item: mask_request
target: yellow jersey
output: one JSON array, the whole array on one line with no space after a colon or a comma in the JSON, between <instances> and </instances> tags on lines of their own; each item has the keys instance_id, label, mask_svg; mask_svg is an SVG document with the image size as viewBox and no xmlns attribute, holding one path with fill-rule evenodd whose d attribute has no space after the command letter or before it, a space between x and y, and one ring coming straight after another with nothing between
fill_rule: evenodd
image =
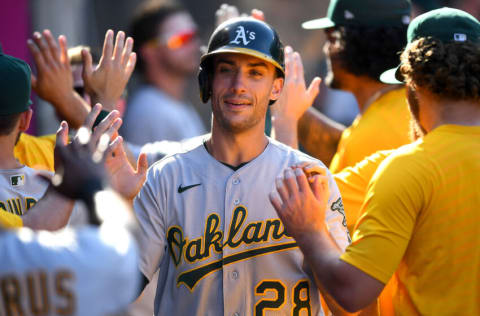
<instances>
[{"instance_id":1,"label":"yellow jersey","mask_svg":"<svg viewBox=\"0 0 480 316\"><path fill-rule=\"evenodd\" d=\"M333 175L333 176L341 194L347 221L347 226L350 232L354 231L355 224L360 216L360 210L366 196L368 185L373 175L382 161L396 150L386 150L374 153L356 164L352 167L348 167Z\"/></svg>"},{"instance_id":2,"label":"yellow jersey","mask_svg":"<svg viewBox=\"0 0 480 316\"><path fill-rule=\"evenodd\" d=\"M17 215L6 212L0 210L0 227L5 228L14 228L21 227L23 226L23 222L21 217Z\"/></svg>"},{"instance_id":3,"label":"yellow jersey","mask_svg":"<svg viewBox=\"0 0 480 316\"><path fill-rule=\"evenodd\" d=\"M404 88L389 91L381 96L370 105L363 114L358 115L350 127L343 131L337 150L332 160L329 168L332 173L336 173L349 166L353 166L368 156L378 151L383 150L394 149L412 142L409 133L411 116L408 109Z\"/></svg>"},{"instance_id":4,"label":"yellow jersey","mask_svg":"<svg viewBox=\"0 0 480 316\"><path fill-rule=\"evenodd\" d=\"M371 180L364 205L353 236L353 241L340 258L385 284L393 275L393 305L396 315L480 315L480 214L478 210L480 203L480 182L478 178L480 171L480 126L442 125L417 142L403 147L392 154L381 164Z\"/></svg>"},{"instance_id":5,"label":"yellow jersey","mask_svg":"<svg viewBox=\"0 0 480 316\"><path fill-rule=\"evenodd\" d=\"M55 134L38 137L22 133L18 142L14 149L14 155L18 160L21 163L34 169L41 170L54 171L54 151L56 135Z\"/></svg>"}]
</instances>

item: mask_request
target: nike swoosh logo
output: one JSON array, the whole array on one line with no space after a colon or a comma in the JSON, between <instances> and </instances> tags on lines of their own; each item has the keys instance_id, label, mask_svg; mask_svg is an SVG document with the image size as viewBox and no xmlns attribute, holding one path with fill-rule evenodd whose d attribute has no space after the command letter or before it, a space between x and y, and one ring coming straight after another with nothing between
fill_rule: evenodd
<instances>
[{"instance_id":1,"label":"nike swoosh logo","mask_svg":"<svg viewBox=\"0 0 480 316\"><path fill-rule=\"evenodd\" d=\"M187 190L197 186L201 185L201 183L197 183L199 184L195 184L182 187L182 186L181 184L178 188L178 193L182 193Z\"/></svg>"}]
</instances>

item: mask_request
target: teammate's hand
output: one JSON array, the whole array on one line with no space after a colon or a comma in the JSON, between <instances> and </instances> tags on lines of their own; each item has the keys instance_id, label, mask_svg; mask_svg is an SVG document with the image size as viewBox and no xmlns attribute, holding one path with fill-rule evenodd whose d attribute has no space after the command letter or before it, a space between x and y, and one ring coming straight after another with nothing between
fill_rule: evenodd
<instances>
[{"instance_id":1,"label":"teammate's hand","mask_svg":"<svg viewBox=\"0 0 480 316\"><path fill-rule=\"evenodd\" d=\"M216 24L214 25L218 26L222 23L230 19L235 18L240 16L239 12L237 7L233 5L225 4L224 2L216 12L215 14L216 20ZM252 9L251 12L251 17L263 21L265 21L265 19L263 11L256 9ZM248 16L244 12L241 16Z\"/></svg>"},{"instance_id":2,"label":"teammate's hand","mask_svg":"<svg viewBox=\"0 0 480 316\"><path fill-rule=\"evenodd\" d=\"M271 106L272 122L272 137L277 140L286 144L294 148L298 148L298 122L307 109L312 105L315 98L318 95L321 79L317 77L313 79L307 90L305 83L302 60L298 52L294 52L290 46L285 47L285 78L283 90L278 100Z\"/></svg>"},{"instance_id":3,"label":"teammate's hand","mask_svg":"<svg viewBox=\"0 0 480 316\"><path fill-rule=\"evenodd\" d=\"M306 175L309 182L309 183L313 183L314 177L316 175L328 176L327 175L327 169L323 166L319 165L318 163L308 162L303 162L303 163L292 166L292 170L293 168L294 170L298 168L302 169L305 174Z\"/></svg>"},{"instance_id":4,"label":"teammate's hand","mask_svg":"<svg viewBox=\"0 0 480 316\"><path fill-rule=\"evenodd\" d=\"M326 230L325 219L325 213L327 206L329 194L328 183L328 179L326 175L316 174L312 176L312 180L310 184L305 174L301 168L292 169L288 167L284 173L284 177L280 177L276 179L276 190L270 194L270 200L277 213L285 226L287 232L296 239L301 237L305 234L313 233Z\"/></svg>"},{"instance_id":5,"label":"teammate's hand","mask_svg":"<svg viewBox=\"0 0 480 316\"><path fill-rule=\"evenodd\" d=\"M102 55L98 65L94 70L92 63L92 56L86 49L82 50L83 66L83 72L82 74L85 86L85 91L89 94L92 99L92 103L101 103L106 110L111 111L115 108L116 103L121 96L135 67L136 59L136 54L132 52L133 44L133 40L130 36L125 40L125 34L122 30L117 33L115 44L113 43L114 33L111 29L106 32Z\"/></svg>"},{"instance_id":6,"label":"teammate's hand","mask_svg":"<svg viewBox=\"0 0 480 316\"><path fill-rule=\"evenodd\" d=\"M119 135L109 146L106 155L106 166L109 176L111 186L127 200L132 200L137 195L146 179L146 174L148 167L148 161L145 153L140 154L138 157L136 171L129 162L123 144L123 138Z\"/></svg>"},{"instance_id":7,"label":"teammate's hand","mask_svg":"<svg viewBox=\"0 0 480 316\"><path fill-rule=\"evenodd\" d=\"M73 91L73 78L67 51L67 38L61 34L58 38L58 45L57 43L49 30L45 30L41 33L36 31L33 35L33 40L28 38L27 45L33 57L37 71L37 76L32 74L31 79L32 87L39 97L55 105L61 104L64 99L69 98Z\"/></svg>"},{"instance_id":8,"label":"teammate's hand","mask_svg":"<svg viewBox=\"0 0 480 316\"><path fill-rule=\"evenodd\" d=\"M62 35L58 37L58 45L49 30L44 30L42 33L38 32L34 32L33 39L27 41L28 47L33 57L37 71L37 76L32 74L31 81L32 87L39 96L53 105L59 116L67 120L72 127L79 128L90 110L90 105L77 94L73 88L73 76L67 52L67 41L66 37Z\"/></svg>"},{"instance_id":9,"label":"teammate's hand","mask_svg":"<svg viewBox=\"0 0 480 316\"><path fill-rule=\"evenodd\" d=\"M73 142L68 145L68 124L63 120L57 132L55 151L55 174L51 180L54 189L61 194L71 199L81 199L85 201L91 201L93 193L103 188L105 178L106 180L103 164L99 161L93 159L90 143L94 141L86 127L82 127L78 132Z\"/></svg>"},{"instance_id":10,"label":"teammate's hand","mask_svg":"<svg viewBox=\"0 0 480 316\"><path fill-rule=\"evenodd\" d=\"M292 47L286 45L285 50L285 80L283 89L279 99L274 104L271 108L272 118L278 122L285 123L285 121L294 122L296 126L299 120L306 111L312 104L319 92L319 88L321 81L320 77L315 77L307 88L305 82L303 64L299 53L293 51Z\"/></svg>"}]
</instances>

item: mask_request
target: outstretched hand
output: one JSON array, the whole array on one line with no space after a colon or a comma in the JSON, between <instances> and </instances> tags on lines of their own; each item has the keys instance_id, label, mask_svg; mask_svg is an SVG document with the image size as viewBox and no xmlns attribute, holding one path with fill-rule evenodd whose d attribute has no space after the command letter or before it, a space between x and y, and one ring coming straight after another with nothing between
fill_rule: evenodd
<instances>
[{"instance_id":1,"label":"outstretched hand","mask_svg":"<svg viewBox=\"0 0 480 316\"><path fill-rule=\"evenodd\" d=\"M45 30L41 33L36 31L33 35L33 39L28 39L27 44L36 66L37 72L36 76L32 74L31 79L32 87L38 96L52 104L59 115L68 121L71 126L78 129L82 124L85 117L90 110L90 105L85 102L80 95L73 90L73 77L67 50L67 38L61 34L58 38L58 45L57 43L49 30Z\"/></svg>"},{"instance_id":2,"label":"outstretched hand","mask_svg":"<svg viewBox=\"0 0 480 316\"><path fill-rule=\"evenodd\" d=\"M123 138L119 136L110 144L106 154L106 164L105 164L109 174L111 186L126 199L131 200L137 195L145 181L148 167L148 161L145 153L140 154L137 161L137 166L135 170L128 160L123 144Z\"/></svg>"},{"instance_id":3,"label":"outstretched hand","mask_svg":"<svg viewBox=\"0 0 480 316\"><path fill-rule=\"evenodd\" d=\"M312 104L319 92L319 88L321 81L320 77L315 77L307 88L305 82L303 64L299 53L293 51L292 47L286 45L285 52L285 78L283 90L278 100L271 106L272 122L272 135L275 139L284 143L294 148L298 148L298 135L297 130L298 122L303 115Z\"/></svg>"},{"instance_id":4,"label":"outstretched hand","mask_svg":"<svg viewBox=\"0 0 480 316\"><path fill-rule=\"evenodd\" d=\"M296 239L301 237L305 234L314 233L319 231L326 230L325 217L329 195L328 179L326 174L316 173L308 176L312 179L308 180L302 168L287 168L284 173L284 176L276 179L276 189L271 193L269 197L272 204L283 223L288 233Z\"/></svg>"},{"instance_id":5,"label":"outstretched hand","mask_svg":"<svg viewBox=\"0 0 480 316\"><path fill-rule=\"evenodd\" d=\"M233 18L236 18L240 16L246 16L248 15L244 13L240 15L240 14L237 7L233 5L225 4L224 2L217 10L215 14L216 20L216 26L218 26L222 23ZM256 9L252 9L251 12L251 17L263 21L265 21L265 19L263 11Z\"/></svg>"},{"instance_id":6,"label":"outstretched hand","mask_svg":"<svg viewBox=\"0 0 480 316\"><path fill-rule=\"evenodd\" d=\"M37 76L32 74L31 79L32 88L41 98L49 102L54 103L60 102L65 98L72 93L73 85L73 78L67 51L67 38L61 34L58 38L58 45L57 43L49 30L45 30L41 33L36 31L33 35L33 40L29 39L27 42L28 47L33 57L37 70Z\"/></svg>"},{"instance_id":7,"label":"outstretched hand","mask_svg":"<svg viewBox=\"0 0 480 316\"><path fill-rule=\"evenodd\" d=\"M87 49L82 50L82 56L84 64L82 74L86 91L92 99L92 103L101 103L106 110L110 111L114 109L117 101L121 96L135 67L136 59L136 54L132 52L133 46L133 39L129 37L125 39L125 34L122 30L117 33L115 44L114 43L114 33L111 29L106 32L103 48L102 55L98 65L94 68L91 54Z\"/></svg>"},{"instance_id":8,"label":"outstretched hand","mask_svg":"<svg viewBox=\"0 0 480 316\"><path fill-rule=\"evenodd\" d=\"M318 94L321 81L320 77L315 77L307 88L304 76L304 70L302 60L299 53L293 51L292 47L286 45L285 50L285 83L280 97L272 107L272 115L275 119L282 120L291 120L297 123L300 118L311 105Z\"/></svg>"},{"instance_id":9,"label":"outstretched hand","mask_svg":"<svg viewBox=\"0 0 480 316\"><path fill-rule=\"evenodd\" d=\"M103 188L106 177L103 165L100 161L93 159L89 144L92 140L87 130L83 126L79 132L80 136L75 139L71 144L67 144L68 125L64 120L60 126L57 135L55 150L55 174L51 181L54 189L61 194L71 199L80 199L90 203L93 197L93 193Z\"/></svg>"}]
</instances>

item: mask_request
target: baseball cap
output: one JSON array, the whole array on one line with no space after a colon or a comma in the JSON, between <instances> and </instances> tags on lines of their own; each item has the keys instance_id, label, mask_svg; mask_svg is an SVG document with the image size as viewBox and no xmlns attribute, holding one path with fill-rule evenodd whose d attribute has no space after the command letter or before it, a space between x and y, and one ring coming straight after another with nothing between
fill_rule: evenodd
<instances>
[{"instance_id":1,"label":"baseball cap","mask_svg":"<svg viewBox=\"0 0 480 316\"><path fill-rule=\"evenodd\" d=\"M409 24L411 11L411 4L410 0L331 0L327 12L327 17L307 21L302 24L303 29L319 29L328 28L336 26L354 26L383 27L405 26Z\"/></svg>"},{"instance_id":2,"label":"baseball cap","mask_svg":"<svg viewBox=\"0 0 480 316\"><path fill-rule=\"evenodd\" d=\"M31 83L30 79L31 73L29 65L24 61L14 57L4 54L0 49L0 115L9 115L26 111L31 103L30 99Z\"/></svg>"},{"instance_id":3,"label":"baseball cap","mask_svg":"<svg viewBox=\"0 0 480 316\"><path fill-rule=\"evenodd\" d=\"M407 31L407 40L408 44L422 37L432 37L443 42L462 42L469 41L480 45L480 22L473 16L461 10L452 8L445 7L439 9L433 10L416 17L411 23ZM396 84L403 82L403 77L400 72L400 66L386 71L380 76L380 80L385 83Z\"/></svg>"}]
</instances>

